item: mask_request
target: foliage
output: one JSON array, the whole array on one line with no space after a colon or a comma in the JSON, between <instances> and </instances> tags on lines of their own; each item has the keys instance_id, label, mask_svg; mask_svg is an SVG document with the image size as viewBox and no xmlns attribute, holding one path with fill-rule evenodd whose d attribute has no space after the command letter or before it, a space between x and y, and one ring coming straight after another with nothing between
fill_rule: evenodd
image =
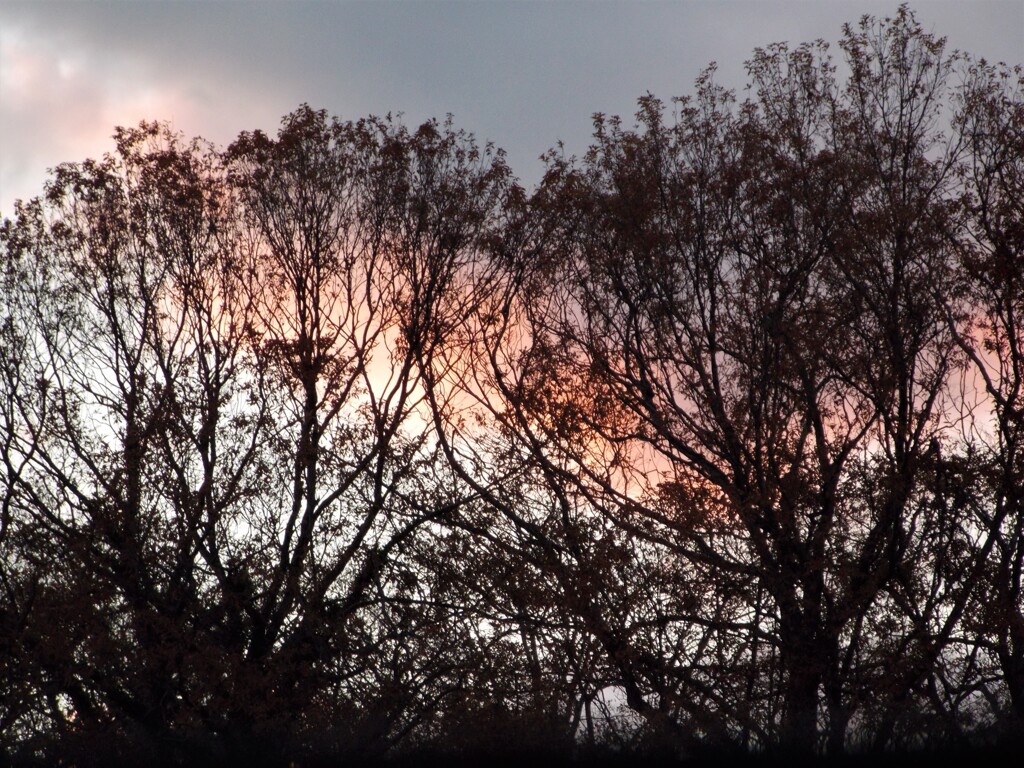
<instances>
[{"instance_id":1,"label":"foliage","mask_svg":"<svg viewBox=\"0 0 1024 768\"><path fill-rule=\"evenodd\" d=\"M843 80L825 42L755 50L742 101L703 72L691 97L640 100L636 125L596 114L593 146L581 160L550 152L546 177L530 194L517 185L501 153L435 120L411 130L389 117L345 122L304 106L285 117L276 136L244 132L224 151L152 123L117 130L112 155L56 168L43 193L2 223L0 294L0 742L13 759L186 759L242 753L257 761L531 750L700 755L710 749L815 753L992 744L1024 730L1024 74L948 51L906 10L843 29Z\"/></svg>"}]
</instances>

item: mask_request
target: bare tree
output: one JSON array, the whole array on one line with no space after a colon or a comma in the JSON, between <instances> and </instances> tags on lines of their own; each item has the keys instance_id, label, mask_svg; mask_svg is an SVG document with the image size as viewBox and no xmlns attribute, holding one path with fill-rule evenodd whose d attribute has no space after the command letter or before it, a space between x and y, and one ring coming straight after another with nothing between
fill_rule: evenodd
<instances>
[{"instance_id":1,"label":"bare tree","mask_svg":"<svg viewBox=\"0 0 1024 768\"><path fill-rule=\"evenodd\" d=\"M5 560L5 622L12 622L16 656L38 675L37 690L60 728L93 733L110 726L127 738L180 740L192 732L225 735L244 745L296 737L345 716L353 726L352 743L379 750L410 733L438 704L439 691L456 684L465 656L440 630L451 614L417 589L431 536L418 534L471 498L447 478L425 428L416 355L429 355L449 321L436 313L449 289L445 269L474 247L508 184L503 162L448 126L427 124L414 134L385 120L343 123L304 107L286 118L277 139L246 133L222 156L201 145L186 146L158 125L119 131L117 155L59 169L44 198L24 206L5 227L4 408L4 537L19 544ZM399 661L394 655L417 635L420 651ZM24 718L25 697L12 699L10 718Z\"/></svg>"},{"instance_id":2,"label":"bare tree","mask_svg":"<svg viewBox=\"0 0 1024 768\"><path fill-rule=\"evenodd\" d=\"M844 27L842 79L825 43L758 48L747 65L749 88L740 101L704 71L691 98L641 98L635 126L596 114L592 148L579 160L551 150L544 179L530 194L516 184L501 152L438 120L411 130L390 117L346 122L304 105L284 118L276 135L247 131L223 151L150 123L117 131L112 155L56 168L41 197L19 205L0 234L0 747L48 757L186 761L191 750L228 750L257 759L370 758L406 750L657 750L677 754L731 748L837 754L852 747L894 749L1013 736L1024 722L1023 335L1024 140L1021 73L951 53L903 7L893 17Z\"/></svg>"},{"instance_id":3,"label":"bare tree","mask_svg":"<svg viewBox=\"0 0 1024 768\"><path fill-rule=\"evenodd\" d=\"M1024 480L1024 330L1024 230L1020 224L1024 219L1024 104L1021 93L1024 77L1019 69L997 68L979 61L970 71L957 124L969 149L961 174L966 204L965 220L951 232L960 247L962 275L967 287L967 321L956 325L956 340L969 360L969 387L965 404L968 438L978 451L971 457L988 488L984 505L973 522L976 529L985 533L969 538L975 554L985 562L967 635L994 657L1009 700L1005 710L1009 732L1019 731L1024 715L1024 614L1021 576L1024 563L1024 515L1022 511Z\"/></svg>"},{"instance_id":4,"label":"bare tree","mask_svg":"<svg viewBox=\"0 0 1024 768\"><path fill-rule=\"evenodd\" d=\"M710 701L733 731L805 752L817 748L820 722L827 725L829 750L843 750L852 718L866 714L860 687L867 655L901 681L885 696L876 738L891 740L901 702L917 687L922 668L907 657L936 659L956 625L957 610L935 631L940 599L908 594L928 461L947 424L948 386L956 351L941 299L956 287L955 263L944 230L956 210L953 171L961 147L939 133L947 83L958 62L903 9L894 19L847 28L843 46L852 74L843 90L822 45L762 49L749 64L753 95L737 109L708 73L698 82L698 96L676 102L676 124L666 125L660 102L641 99L638 130L598 115L594 146L580 165L554 154L524 224L509 232L501 298L476 331L480 347L464 387L540 470L564 509L606 518L681 565L678 575L704 570L711 590L690 592L691 606L668 619L695 648L711 648L747 678ZM615 661L631 707L668 727L694 701L727 678L702 678L697 655L687 664L623 640L623 626L586 601L566 600L592 616L590 629ZM572 552L573 530L524 519L520 524L561 559ZM886 652L880 640L897 625L900 640ZM722 595L740 600L727 615L718 612ZM664 599L684 585L660 584ZM688 726L703 732L693 707Z\"/></svg>"}]
</instances>

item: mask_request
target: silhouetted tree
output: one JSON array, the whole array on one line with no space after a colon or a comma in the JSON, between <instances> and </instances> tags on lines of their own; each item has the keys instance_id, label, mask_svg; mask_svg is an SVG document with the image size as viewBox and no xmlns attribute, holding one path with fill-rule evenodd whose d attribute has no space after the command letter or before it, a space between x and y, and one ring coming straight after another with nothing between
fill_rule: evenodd
<instances>
[{"instance_id":1,"label":"silhouetted tree","mask_svg":"<svg viewBox=\"0 0 1024 768\"><path fill-rule=\"evenodd\" d=\"M1024 728L1024 332L1024 110L1022 73L950 52L903 6L893 17L844 27L842 79L825 43L759 48L747 64L750 85L742 101L703 72L692 95L665 105L650 94L640 100L636 126L596 114L592 146L581 160L550 151L544 180L530 193L515 183L502 153L437 120L411 131L390 117L345 122L304 105L284 118L276 136L247 131L223 151L150 122L117 131L112 155L56 168L43 193L0 224L0 747L25 760L182 762L241 755L254 762L378 757L421 749L466 754L621 749L627 754L743 749L839 754L850 748L899 749L1010 738Z\"/></svg>"},{"instance_id":2,"label":"silhouetted tree","mask_svg":"<svg viewBox=\"0 0 1024 768\"><path fill-rule=\"evenodd\" d=\"M966 322L955 324L956 340L968 358L964 438L973 449L968 458L987 486L984 505L975 513L967 543L984 562L967 630L968 643L976 643L996 660L1009 699L1007 728L1019 733L1024 721L1024 594L1021 580L1024 567L1024 378L1024 148L1024 73L1019 69L997 68L981 62L971 67L957 124L967 145L967 156L960 170L965 204L964 219L950 222L951 236L959 246L961 271L966 287Z\"/></svg>"},{"instance_id":3,"label":"silhouetted tree","mask_svg":"<svg viewBox=\"0 0 1024 768\"><path fill-rule=\"evenodd\" d=\"M903 8L894 18L847 28L842 45L852 75L841 88L823 45L761 49L749 64L752 96L738 108L707 72L698 82L696 98L676 101L674 125L666 124L660 101L641 99L637 130L600 115L595 120L595 143L581 164L550 154L548 173L502 254L499 299L476 327L476 352L457 351L472 373L447 384L436 378L444 403L470 396L538 470L564 511L560 526L538 517L520 521L579 592L583 562L573 549L583 520L604 517L625 534L648 541L658 555L639 559L647 579L655 579L657 561L677 560L676 580L659 580L650 599L683 605L663 615L685 645L730 661L722 666L696 654L650 653L620 614L605 612L593 595L562 593L602 645L629 703L655 727L710 735L716 728L801 751L815 750L823 726L832 752L866 736L879 746L903 743L909 710L944 706L925 690L970 597L969 580L936 572L964 542L942 532L968 525L977 508L960 501L949 519L933 515L936 504L949 502L940 444L951 427L960 316L948 317L963 282L947 233L959 210L956 170L965 146L940 132L950 80L959 62ZM453 429L448 453L466 467L488 463ZM586 569L602 591L615 583L614 569ZM951 560L973 575L981 562L977 555Z\"/></svg>"},{"instance_id":4,"label":"silhouetted tree","mask_svg":"<svg viewBox=\"0 0 1024 768\"><path fill-rule=\"evenodd\" d=\"M21 543L5 566L9 595L3 620L13 623L16 659L41 678L31 695L48 697L62 727L84 733L111 726L123 739L178 738L193 731L227 736L249 746L348 721L352 748L384 749L432 710L465 655L442 631L449 612L416 596L424 557L416 562L419 530L465 503L429 446L413 350L426 355L444 333L436 308L448 288L444 270L479 238L507 180L504 165L446 126L427 124L414 134L386 122L341 123L304 107L286 118L277 139L245 133L221 156L199 145L186 147L156 124L118 132L118 152L102 161L60 167L44 198L25 205L5 227L4 424L4 537ZM11 697L12 717L22 717L26 699Z\"/></svg>"}]
</instances>

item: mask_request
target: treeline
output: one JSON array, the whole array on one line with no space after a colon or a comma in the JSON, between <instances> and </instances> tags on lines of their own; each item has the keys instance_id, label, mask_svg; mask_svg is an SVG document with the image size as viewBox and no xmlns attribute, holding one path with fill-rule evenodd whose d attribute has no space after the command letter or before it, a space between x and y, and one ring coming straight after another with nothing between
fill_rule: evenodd
<instances>
[{"instance_id":1,"label":"treeline","mask_svg":"<svg viewBox=\"0 0 1024 768\"><path fill-rule=\"evenodd\" d=\"M246 132L223 151L151 123L117 131L114 154L56 168L41 197L19 204L0 230L0 743L11 761L245 754L264 760L366 759L429 750L465 754L541 748L567 755L602 749L680 755L784 750L820 754L997 745L1024 731L1024 75L949 51L904 8L893 18L845 27L836 64L823 43L756 50L742 100L703 73L693 95L670 103L642 98L635 127L598 114L591 148L581 160L549 152L545 177L531 193L519 186L500 153L445 122L410 130L391 118L344 122L304 106L285 118L276 137Z\"/></svg>"}]
</instances>

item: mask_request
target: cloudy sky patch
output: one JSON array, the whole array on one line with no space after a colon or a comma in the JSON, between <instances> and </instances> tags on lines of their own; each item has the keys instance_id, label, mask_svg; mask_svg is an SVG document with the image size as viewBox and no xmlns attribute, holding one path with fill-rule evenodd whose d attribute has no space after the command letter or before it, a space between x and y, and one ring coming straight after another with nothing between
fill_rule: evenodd
<instances>
[{"instance_id":1,"label":"cloudy sky patch","mask_svg":"<svg viewBox=\"0 0 1024 768\"><path fill-rule=\"evenodd\" d=\"M687 93L702 67L718 61L720 81L731 87L743 86L743 64L755 47L782 40L795 44L820 37L835 42L845 21L855 22L863 12L881 16L895 12L896 2L701 0L669 2L507 2L503 1L349 2L120 1L0 0L0 216L12 213L14 199L39 193L49 166L110 151L113 128L147 119L167 120L188 136L201 135L223 145L244 129L274 130L281 117L304 101L345 118L402 112L408 124L453 113L456 125L506 149L514 170L527 184L537 181L542 167L537 157L561 140L572 153L586 149L593 112L632 115L638 97L649 91L665 99ZM977 56L1017 63L1024 59L1024 0L928 0L911 3L923 25Z\"/></svg>"}]
</instances>

